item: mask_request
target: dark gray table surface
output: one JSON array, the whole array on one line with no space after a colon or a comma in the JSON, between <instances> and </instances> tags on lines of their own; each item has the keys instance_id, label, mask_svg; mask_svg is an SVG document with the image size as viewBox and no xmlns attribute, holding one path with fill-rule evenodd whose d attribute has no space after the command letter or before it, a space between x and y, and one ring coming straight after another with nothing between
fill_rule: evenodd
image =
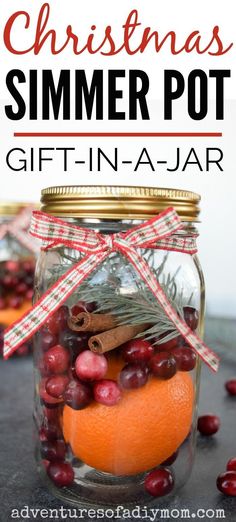
<instances>
[{"instance_id":1,"label":"dark gray table surface","mask_svg":"<svg viewBox=\"0 0 236 522\"><path fill-rule=\"evenodd\" d=\"M223 509L225 514L224 521L236 522L236 498L224 496L218 492L215 484L217 475L225 469L226 463L230 457L236 456L236 398L228 397L224 389L224 384L226 380L236 375L236 326L233 321L213 319L207 321L206 337L211 346L223 357L218 375L212 374L207 368L203 368L199 414L213 412L221 416L221 428L216 436L209 438L204 438L199 435L197 442L197 454L194 469L191 477L187 484L176 497L163 499L157 503L157 507L170 509L190 508L191 517L200 520L200 518L195 516L197 509L214 510ZM11 515L12 509L21 509L25 506L32 508L58 508L63 505L61 501L54 498L46 491L37 474L33 456L32 429L32 362L30 358L24 359L16 358L6 362L0 361L0 516L0 522L7 522L12 520ZM210 511L208 516L204 516L201 520L218 520L217 515ZM173 520L176 519L176 511L173 511ZM59 522L63 518L54 518ZM40 515L36 520L43 520ZM35 520L31 517L26 520Z\"/></svg>"}]
</instances>

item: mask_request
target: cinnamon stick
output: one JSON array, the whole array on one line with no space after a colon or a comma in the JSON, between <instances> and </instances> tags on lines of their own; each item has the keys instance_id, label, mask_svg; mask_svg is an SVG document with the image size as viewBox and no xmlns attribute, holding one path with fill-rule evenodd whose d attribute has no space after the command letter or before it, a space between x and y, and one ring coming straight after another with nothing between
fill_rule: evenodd
<instances>
[{"instance_id":1,"label":"cinnamon stick","mask_svg":"<svg viewBox=\"0 0 236 522\"><path fill-rule=\"evenodd\" d=\"M99 334L94 336L90 337L88 343L90 350L96 353L104 353L112 350L118 347L124 343L132 339L139 333L143 332L150 325L146 324L140 325L122 325Z\"/></svg>"},{"instance_id":2,"label":"cinnamon stick","mask_svg":"<svg viewBox=\"0 0 236 522\"><path fill-rule=\"evenodd\" d=\"M117 323L116 319L113 315L109 314L97 314L86 312L80 312L77 316L73 316L68 319L68 324L71 329L75 331L82 332L103 332L111 329L115 327Z\"/></svg>"}]
</instances>

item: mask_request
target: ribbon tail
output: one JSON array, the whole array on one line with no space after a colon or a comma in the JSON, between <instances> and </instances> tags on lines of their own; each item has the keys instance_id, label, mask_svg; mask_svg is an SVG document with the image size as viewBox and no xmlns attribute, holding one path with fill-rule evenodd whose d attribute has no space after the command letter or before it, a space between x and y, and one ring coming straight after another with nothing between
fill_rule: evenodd
<instances>
[{"instance_id":1,"label":"ribbon tail","mask_svg":"<svg viewBox=\"0 0 236 522\"><path fill-rule=\"evenodd\" d=\"M28 340L42 327L45 322L68 298L73 292L107 256L107 252L102 251L91 254L85 257L60 278L37 302L29 311L24 314L22 318L5 330L4 339L4 344L3 353L4 359L8 359L20 346Z\"/></svg>"},{"instance_id":2,"label":"ribbon tail","mask_svg":"<svg viewBox=\"0 0 236 522\"><path fill-rule=\"evenodd\" d=\"M17 240L27 249L35 254L39 253L40 247L39 249L39 245L37 245L36 240L34 243L34 241L27 233L22 230L11 227L10 229L10 233L12 233Z\"/></svg>"},{"instance_id":3,"label":"ribbon tail","mask_svg":"<svg viewBox=\"0 0 236 522\"><path fill-rule=\"evenodd\" d=\"M121 250L123 254L129 260L142 279L156 298L168 317L172 321L176 328L186 341L209 367L216 372L219 366L219 357L211 350L208 347L188 326L178 315L170 303L165 293L155 277L146 261L133 249L127 247Z\"/></svg>"}]
</instances>

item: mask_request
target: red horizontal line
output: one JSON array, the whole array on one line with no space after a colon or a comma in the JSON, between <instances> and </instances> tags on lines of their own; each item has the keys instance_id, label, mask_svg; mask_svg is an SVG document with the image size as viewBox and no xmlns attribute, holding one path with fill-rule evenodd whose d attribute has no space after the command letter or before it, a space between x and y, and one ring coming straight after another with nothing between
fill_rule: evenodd
<instances>
[{"instance_id":1,"label":"red horizontal line","mask_svg":"<svg viewBox=\"0 0 236 522\"><path fill-rule=\"evenodd\" d=\"M77 137L81 138L88 137L90 138L95 137L115 137L119 138L126 137L144 138L159 137L157 138L166 137L201 137L222 137L222 132L15 132L13 137L48 137L46 138L55 137L59 138L64 137Z\"/></svg>"}]
</instances>

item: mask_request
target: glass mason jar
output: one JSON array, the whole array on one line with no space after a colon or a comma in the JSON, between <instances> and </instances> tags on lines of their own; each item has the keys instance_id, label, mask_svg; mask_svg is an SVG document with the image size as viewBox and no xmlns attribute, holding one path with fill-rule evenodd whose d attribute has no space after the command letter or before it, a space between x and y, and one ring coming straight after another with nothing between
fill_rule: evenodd
<instances>
[{"instance_id":1,"label":"glass mason jar","mask_svg":"<svg viewBox=\"0 0 236 522\"><path fill-rule=\"evenodd\" d=\"M9 225L26 206L25 204L12 202L0 203L0 351L3 347L3 335L4 329L22 316L31 306L33 294L33 284L35 264L35 257L30 250L26 247L10 232L4 232L5 225ZM21 355L28 354L30 342L20 348L16 354Z\"/></svg>"},{"instance_id":2,"label":"glass mason jar","mask_svg":"<svg viewBox=\"0 0 236 522\"><path fill-rule=\"evenodd\" d=\"M178 490L189 477L194 459L200 368L199 358L179 334L127 259L118 252L112 252L72 294L69 298L46 322L34 339L35 383L35 401L34 416L36 432L36 458L40 472L50 490L58 497L75 504L86 506L106 506L144 504L155 502L154 496L161 496ZM195 223L198 218L200 197L194 193L180 190L134 187L53 187L42 191L42 210L67 222L108 235L127 230L173 206L185 225L177 234L186 237L196 232ZM202 336L204 312L204 280L197 256L179 252L148 248L141 251L142 257L146 260L174 307L192 329ZM84 256L80 251L61 245L42 251L37 263L35 281L35 297L36 301L64 274ZM103 354L90 351L92 337L95 348L103 344ZM117 347L111 351L109 343L115 343Z\"/></svg>"}]
</instances>

